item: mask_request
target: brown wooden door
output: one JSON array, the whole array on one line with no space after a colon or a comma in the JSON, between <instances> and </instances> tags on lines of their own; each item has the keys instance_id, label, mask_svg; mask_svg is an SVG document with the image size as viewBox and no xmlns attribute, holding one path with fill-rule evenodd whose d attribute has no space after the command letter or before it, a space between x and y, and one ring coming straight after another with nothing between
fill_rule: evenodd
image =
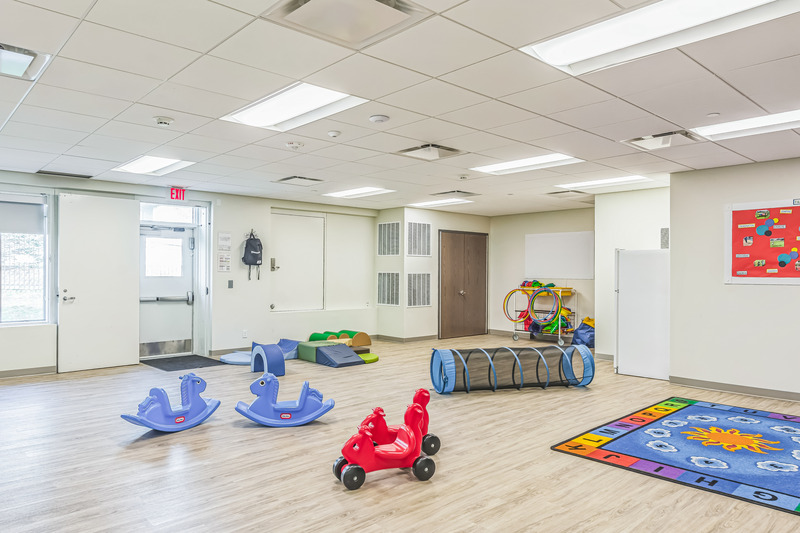
<instances>
[{"instance_id":1,"label":"brown wooden door","mask_svg":"<svg viewBox=\"0 0 800 533\"><path fill-rule=\"evenodd\" d=\"M487 234L444 231L440 231L440 295L439 318L439 338L449 338L482 334L487 333Z\"/></svg>"}]
</instances>

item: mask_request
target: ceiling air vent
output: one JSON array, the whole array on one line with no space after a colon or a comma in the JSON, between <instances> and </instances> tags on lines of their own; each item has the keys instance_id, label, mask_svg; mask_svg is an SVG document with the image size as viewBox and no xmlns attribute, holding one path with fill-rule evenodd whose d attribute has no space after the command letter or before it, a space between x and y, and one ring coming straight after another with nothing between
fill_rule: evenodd
<instances>
[{"instance_id":1,"label":"ceiling air vent","mask_svg":"<svg viewBox=\"0 0 800 533\"><path fill-rule=\"evenodd\" d=\"M407 149L397 152L398 154L428 161L433 161L465 153L465 152L451 148L433 144L426 144L421 146Z\"/></svg>"},{"instance_id":2,"label":"ceiling air vent","mask_svg":"<svg viewBox=\"0 0 800 533\"><path fill-rule=\"evenodd\" d=\"M323 181L323 180L315 178L302 177L298 176L291 176L284 178L280 179L275 182L276 183L307 187L311 186Z\"/></svg>"},{"instance_id":3,"label":"ceiling air vent","mask_svg":"<svg viewBox=\"0 0 800 533\"><path fill-rule=\"evenodd\" d=\"M679 130L677 131L657 134L640 137L622 141L621 142L641 150L648 151L670 147L691 144L705 140L700 137L692 133L685 130Z\"/></svg>"},{"instance_id":4,"label":"ceiling air vent","mask_svg":"<svg viewBox=\"0 0 800 533\"><path fill-rule=\"evenodd\" d=\"M551 197L560 199L578 201L584 203L590 204L594 204L594 195L587 193L578 191L568 190L558 191L547 193L547 195Z\"/></svg>"},{"instance_id":5,"label":"ceiling air vent","mask_svg":"<svg viewBox=\"0 0 800 533\"><path fill-rule=\"evenodd\" d=\"M473 193L459 190L453 190L451 191L430 194L433 196L446 196L456 198L461 198L479 195L477 193Z\"/></svg>"},{"instance_id":6,"label":"ceiling air vent","mask_svg":"<svg viewBox=\"0 0 800 533\"><path fill-rule=\"evenodd\" d=\"M64 177L77 178L90 179L94 176L89 175L63 172L53 171L40 170L35 173L38 174L59 177Z\"/></svg>"},{"instance_id":7,"label":"ceiling air vent","mask_svg":"<svg viewBox=\"0 0 800 533\"><path fill-rule=\"evenodd\" d=\"M282 0L261 16L265 18L304 33L332 42L355 49L359 49L403 30L431 16L433 12L406 0Z\"/></svg>"}]
</instances>

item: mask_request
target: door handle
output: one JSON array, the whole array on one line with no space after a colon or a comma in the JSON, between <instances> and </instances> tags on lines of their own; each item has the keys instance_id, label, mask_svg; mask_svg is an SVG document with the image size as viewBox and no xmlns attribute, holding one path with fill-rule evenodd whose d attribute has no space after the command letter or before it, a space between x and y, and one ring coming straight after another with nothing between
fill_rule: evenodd
<instances>
[{"instance_id":1,"label":"door handle","mask_svg":"<svg viewBox=\"0 0 800 533\"><path fill-rule=\"evenodd\" d=\"M63 301L65 302L69 301L73 301L77 298L75 297L71 297L63 296Z\"/></svg>"},{"instance_id":2,"label":"door handle","mask_svg":"<svg viewBox=\"0 0 800 533\"><path fill-rule=\"evenodd\" d=\"M271 271L275 271L279 270L280 266L276 266L276 258L271 258L270 261L270 269Z\"/></svg>"},{"instance_id":3,"label":"door handle","mask_svg":"<svg viewBox=\"0 0 800 533\"><path fill-rule=\"evenodd\" d=\"M194 299L194 292L192 291L187 291L187 304L189 305L193 305Z\"/></svg>"}]
</instances>

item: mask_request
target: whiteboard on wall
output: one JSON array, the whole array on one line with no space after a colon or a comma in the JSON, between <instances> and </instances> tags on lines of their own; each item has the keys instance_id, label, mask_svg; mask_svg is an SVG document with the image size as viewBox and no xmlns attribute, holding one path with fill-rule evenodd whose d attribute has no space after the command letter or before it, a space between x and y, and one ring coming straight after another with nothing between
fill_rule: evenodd
<instances>
[{"instance_id":1,"label":"whiteboard on wall","mask_svg":"<svg viewBox=\"0 0 800 533\"><path fill-rule=\"evenodd\" d=\"M572 232L529 234L525 234L525 277L541 279L551 278L568 279L594 279L594 232L589 230L584 232Z\"/></svg>"}]
</instances>

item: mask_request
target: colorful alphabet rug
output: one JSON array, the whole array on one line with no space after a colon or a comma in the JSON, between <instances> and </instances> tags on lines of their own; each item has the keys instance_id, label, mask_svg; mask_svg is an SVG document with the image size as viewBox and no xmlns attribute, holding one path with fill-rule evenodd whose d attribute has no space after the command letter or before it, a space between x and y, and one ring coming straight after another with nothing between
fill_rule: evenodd
<instances>
[{"instance_id":1,"label":"colorful alphabet rug","mask_svg":"<svg viewBox=\"0 0 800 533\"><path fill-rule=\"evenodd\" d=\"M552 447L554 450L579 456L652 476L763 505L800 515L800 417L674 397L608 423Z\"/></svg>"}]
</instances>

